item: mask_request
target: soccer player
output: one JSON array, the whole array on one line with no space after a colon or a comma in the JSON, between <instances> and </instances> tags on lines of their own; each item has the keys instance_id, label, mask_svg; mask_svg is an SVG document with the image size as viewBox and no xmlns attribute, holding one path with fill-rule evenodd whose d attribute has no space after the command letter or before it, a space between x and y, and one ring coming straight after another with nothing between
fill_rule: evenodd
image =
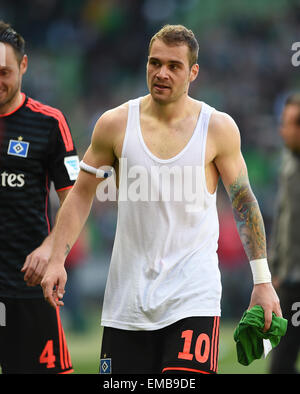
<instances>
[{"instance_id":1,"label":"soccer player","mask_svg":"<svg viewBox=\"0 0 300 394\"><path fill-rule=\"evenodd\" d=\"M240 136L238 128L230 116L216 110L204 102L191 98L188 93L190 84L197 78L199 67L197 63L198 44L192 31L180 25L166 25L150 41L147 68L148 94L130 101L104 113L96 123L90 146L83 158L79 175L74 187L68 195L59 215L53 250L42 284L45 298L54 307L63 303L62 298L67 277L64 267L65 258L86 221L98 184L101 190L101 180L93 175L96 170L98 178L106 166L115 167L119 191L117 228L105 293L102 314L103 335L100 368L101 373L217 373L221 284L217 253L218 234L219 230L216 205L217 185L220 175L229 194L239 232L253 271L254 285L249 307L259 303L263 308L265 316L265 330L269 329L273 312L281 316L279 300L273 287L267 261L264 225L258 204L249 185L246 165L240 150Z\"/></svg>"},{"instance_id":2,"label":"soccer player","mask_svg":"<svg viewBox=\"0 0 300 394\"><path fill-rule=\"evenodd\" d=\"M280 132L284 145L280 172L278 198L278 206L276 212L272 234L272 239L270 251L270 265L272 269L274 286L280 295L282 310L288 321L287 333L282 339L279 345L272 352L272 359L270 365L270 372L276 374L289 374L300 373L297 369L297 362L300 352L299 306L300 296L300 234L299 230L300 214L299 198L300 194L300 92L289 94L282 111Z\"/></svg>"},{"instance_id":3,"label":"soccer player","mask_svg":"<svg viewBox=\"0 0 300 394\"><path fill-rule=\"evenodd\" d=\"M54 183L61 204L78 176L78 158L66 119L60 110L43 104L25 95L21 90L22 79L27 69L28 60L25 51L25 40L8 24L0 20L0 121L1 127L0 148L0 302L2 317L0 327L0 364L3 373L68 373L73 369L60 318L59 307L54 311L44 299L40 282L48 262L53 239L51 228L49 196L50 184Z\"/></svg>"}]
</instances>

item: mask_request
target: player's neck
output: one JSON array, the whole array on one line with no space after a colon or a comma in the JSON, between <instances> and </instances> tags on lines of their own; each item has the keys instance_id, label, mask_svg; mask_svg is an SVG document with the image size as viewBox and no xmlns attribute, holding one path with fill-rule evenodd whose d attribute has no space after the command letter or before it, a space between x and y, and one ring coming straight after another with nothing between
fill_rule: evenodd
<instances>
[{"instance_id":1,"label":"player's neck","mask_svg":"<svg viewBox=\"0 0 300 394\"><path fill-rule=\"evenodd\" d=\"M153 99L150 95L145 98L145 110L150 114L160 120L167 123L174 121L176 119L185 117L187 112L189 112L189 107L188 103L190 102L190 98L187 96L182 96L179 100L168 103L161 103L157 101L153 100Z\"/></svg>"},{"instance_id":2,"label":"player's neck","mask_svg":"<svg viewBox=\"0 0 300 394\"><path fill-rule=\"evenodd\" d=\"M0 105L0 115L10 114L11 113L15 111L22 103L23 99L23 93L22 95L21 91L17 91L15 95L6 103L2 105Z\"/></svg>"}]
</instances>

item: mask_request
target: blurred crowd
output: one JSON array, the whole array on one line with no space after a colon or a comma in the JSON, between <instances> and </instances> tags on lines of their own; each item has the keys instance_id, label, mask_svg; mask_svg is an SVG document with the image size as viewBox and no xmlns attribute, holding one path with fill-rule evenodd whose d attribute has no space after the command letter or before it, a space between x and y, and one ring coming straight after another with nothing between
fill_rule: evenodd
<instances>
[{"instance_id":1,"label":"blurred crowd","mask_svg":"<svg viewBox=\"0 0 300 394\"><path fill-rule=\"evenodd\" d=\"M66 114L81 157L89 144L92 131L96 121L103 112L130 99L146 94L145 71L149 39L164 23L183 24L193 30L199 42L200 50L199 56L200 72L198 79L191 85L191 95L231 115L239 126L242 138L242 149L248 166L251 183L260 204L268 235L272 224L277 186L277 177L282 143L278 133L279 115L286 94L300 86L300 70L291 63L291 46L300 36L300 3L296 0L254 0L250 2L234 0L57 0L0 0L0 18L12 24L26 39L29 59L29 69L24 79L23 90L34 98L58 107ZM224 280L224 312L230 316L239 315L249 299L247 279L241 282L241 277L250 276L250 272L236 232L228 202L221 184L218 199L221 229L219 254ZM103 281L107 269L114 236L116 217L116 205L112 203L99 204L96 200L88 224L87 249L84 259L88 264L83 264L81 279L86 278L88 286L81 285L88 296L100 296L104 286L96 285L100 275ZM102 265L101 272L97 270Z\"/></svg>"}]
</instances>

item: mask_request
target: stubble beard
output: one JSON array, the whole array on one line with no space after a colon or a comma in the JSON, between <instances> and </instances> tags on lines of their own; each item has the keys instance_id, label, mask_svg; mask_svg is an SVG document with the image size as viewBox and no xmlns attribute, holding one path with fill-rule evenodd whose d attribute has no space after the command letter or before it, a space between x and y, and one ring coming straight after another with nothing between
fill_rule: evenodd
<instances>
[{"instance_id":1,"label":"stubble beard","mask_svg":"<svg viewBox=\"0 0 300 394\"><path fill-rule=\"evenodd\" d=\"M8 96L2 100L0 100L0 108L3 108L5 106L9 106L9 104L13 102L17 95L19 91L20 85L21 84L17 83L12 92L11 91L10 95L8 90Z\"/></svg>"}]
</instances>

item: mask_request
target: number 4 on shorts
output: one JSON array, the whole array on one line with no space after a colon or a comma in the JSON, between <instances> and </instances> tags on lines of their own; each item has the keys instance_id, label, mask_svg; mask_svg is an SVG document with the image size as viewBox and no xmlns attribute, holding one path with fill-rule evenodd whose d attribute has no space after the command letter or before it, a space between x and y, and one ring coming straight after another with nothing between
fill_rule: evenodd
<instances>
[{"instance_id":1,"label":"number 4 on shorts","mask_svg":"<svg viewBox=\"0 0 300 394\"><path fill-rule=\"evenodd\" d=\"M46 363L47 364L46 367L49 368L54 368L55 366L55 362L56 358L54 354L53 347L53 340L48 340L39 358L39 361L42 365L42 363Z\"/></svg>"}]
</instances>

